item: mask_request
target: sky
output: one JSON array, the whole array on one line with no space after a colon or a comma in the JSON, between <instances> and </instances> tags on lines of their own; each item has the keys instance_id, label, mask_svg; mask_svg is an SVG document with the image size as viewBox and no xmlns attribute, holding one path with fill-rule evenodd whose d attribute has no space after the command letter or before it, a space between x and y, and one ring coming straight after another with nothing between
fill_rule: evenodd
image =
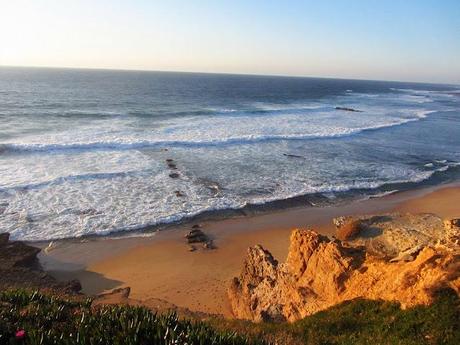
<instances>
[{"instance_id":1,"label":"sky","mask_svg":"<svg viewBox=\"0 0 460 345\"><path fill-rule=\"evenodd\" d=\"M282 75L413 81L460 84L460 0L330 0L326 1L266 0L28 0L0 0L0 66L35 66L125 69Z\"/></svg>"}]
</instances>

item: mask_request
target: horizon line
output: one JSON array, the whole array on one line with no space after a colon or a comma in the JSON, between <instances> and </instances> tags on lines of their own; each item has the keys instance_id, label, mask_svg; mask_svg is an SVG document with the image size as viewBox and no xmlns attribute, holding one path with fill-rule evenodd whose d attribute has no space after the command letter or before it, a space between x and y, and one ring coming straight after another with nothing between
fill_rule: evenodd
<instances>
[{"instance_id":1,"label":"horizon line","mask_svg":"<svg viewBox=\"0 0 460 345\"><path fill-rule=\"evenodd\" d=\"M322 76L297 75L277 74L240 73L236 72L211 72L195 71L173 70L140 69L132 68L89 67L79 67L57 66L8 65L0 65L0 68L21 68L44 69L53 69L76 70L108 71L131 72L144 72L167 73L199 74L220 75L250 76L259 77L270 77L293 78L327 79L347 80L356 81L390 82L401 83L423 84L427 84L449 86L460 86L460 82L456 83L445 83L421 81L394 80L392 79L371 79L355 77L348 78L346 77Z\"/></svg>"}]
</instances>

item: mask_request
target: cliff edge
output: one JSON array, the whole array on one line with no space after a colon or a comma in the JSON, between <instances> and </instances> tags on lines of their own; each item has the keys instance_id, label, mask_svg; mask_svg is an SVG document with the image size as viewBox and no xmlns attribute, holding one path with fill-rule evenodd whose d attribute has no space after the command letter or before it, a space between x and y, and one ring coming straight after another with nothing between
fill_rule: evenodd
<instances>
[{"instance_id":1,"label":"cliff edge","mask_svg":"<svg viewBox=\"0 0 460 345\"><path fill-rule=\"evenodd\" d=\"M294 321L347 300L358 298L387 300L400 302L403 308L432 303L437 291L444 288L453 289L458 295L460 290L460 254L458 242L460 231L459 224L454 220L444 221L433 215L392 214L383 216L373 217L341 218L334 221L337 227L337 232L344 240L330 239L311 230L294 230L291 235L289 252L285 263L279 263L270 252L259 246L249 248L240 276L232 281L228 291L234 317L256 321Z\"/></svg>"}]
</instances>

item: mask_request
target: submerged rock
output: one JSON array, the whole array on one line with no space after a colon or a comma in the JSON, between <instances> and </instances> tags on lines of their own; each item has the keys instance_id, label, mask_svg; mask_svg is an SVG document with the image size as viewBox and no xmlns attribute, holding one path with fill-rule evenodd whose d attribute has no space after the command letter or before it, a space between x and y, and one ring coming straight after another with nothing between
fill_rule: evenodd
<instances>
[{"instance_id":1,"label":"submerged rock","mask_svg":"<svg viewBox=\"0 0 460 345\"><path fill-rule=\"evenodd\" d=\"M426 240L427 235L424 231L432 228L434 219L426 216L391 215L393 216L360 218L366 229L356 236L372 236L380 238L384 253L388 251L393 254L391 263L389 258L369 252L365 241L349 242L333 241L311 230L294 230L291 235L289 251L286 262L281 264L266 250L259 245L249 248L244 264L239 277L234 278L228 290L228 294L233 313L236 317L256 321L294 321L347 300L358 298L377 299L400 302L403 308L432 302L438 290L444 288L450 288L459 293L460 289L460 250L454 244L440 245ZM412 231L398 239L396 235L408 231L407 227L399 232L396 227L409 223L413 225ZM441 241L445 240L446 234L442 222L434 235ZM380 230L373 228L377 224L385 224ZM412 256L411 261L406 261L405 256ZM423 238L427 241L421 242L417 240ZM399 256L401 260L393 260ZM403 249L403 244L408 245Z\"/></svg>"},{"instance_id":2,"label":"submerged rock","mask_svg":"<svg viewBox=\"0 0 460 345\"><path fill-rule=\"evenodd\" d=\"M338 106L334 108L337 110L339 110L353 112L361 112L363 111L347 107L342 107Z\"/></svg>"}]
</instances>

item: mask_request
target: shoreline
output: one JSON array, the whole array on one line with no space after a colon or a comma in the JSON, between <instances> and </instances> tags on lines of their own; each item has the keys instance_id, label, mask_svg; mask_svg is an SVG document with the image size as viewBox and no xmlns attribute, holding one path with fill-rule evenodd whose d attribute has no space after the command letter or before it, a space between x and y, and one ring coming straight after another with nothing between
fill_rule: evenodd
<instances>
[{"instance_id":1,"label":"shoreline","mask_svg":"<svg viewBox=\"0 0 460 345\"><path fill-rule=\"evenodd\" d=\"M71 242L94 241L108 239L123 239L135 237L145 237L152 236L159 232L166 231L203 222L218 222L223 220L240 218L245 219L280 212L287 212L298 209L315 208L339 207L358 202L364 202L369 200L385 198L389 196L411 195L419 191L424 192L450 186L460 186L460 178L449 180L442 180L438 181L432 180L433 176L428 179L421 182L395 183L385 185L369 190L370 194L361 194L365 189L355 189L339 192L334 192L334 198L328 198L324 192L305 194L295 196L283 199L278 199L258 204L248 204L240 208L230 208L210 210L206 210L194 215L182 218L176 221L162 222L152 225L147 225L137 228L116 230L101 234L88 234L77 237L69 237L41 240L23 240L32 245L42 248L46 247L50 242L59 243ZM334 203L330 200L336 200Z\"/></svg>"},{"instance_id":2,"label":"shoreline","mask_svg":"<svg viewBox=\"0 0 460 345\"><path fill-rule=\"evenodd\" d=\"M206 221L201 222L203 230L214 242L217 248L212 250L201 249L189 253L184 235L190 230L191 223L180 224L147 236L111 237L61 241L47 253L43 251L39 256L43 268L60 281L75 279L80 280L84 293L94 295L116 288L129 286L131 290L131 297L147 305L154 299L161 299L178 306L195 311L213 314L221 314L226 317L232 317L226 293L230 280L239 274L247 248L258 243L270 250L274 256L283 261L288 251L289 237L292 229L298 227L311 227L322 234L332 236L335 231L331 218L346 215L358 215L398 212L410 212L414 213L427 212L435 213L442 217L458 216L456 205L460 204L460 183L452 183L400 192L376 198L323 207L297 207L246 216ZM43 242L40 247L47 246Z\"/></svg>"}]
</instances>

